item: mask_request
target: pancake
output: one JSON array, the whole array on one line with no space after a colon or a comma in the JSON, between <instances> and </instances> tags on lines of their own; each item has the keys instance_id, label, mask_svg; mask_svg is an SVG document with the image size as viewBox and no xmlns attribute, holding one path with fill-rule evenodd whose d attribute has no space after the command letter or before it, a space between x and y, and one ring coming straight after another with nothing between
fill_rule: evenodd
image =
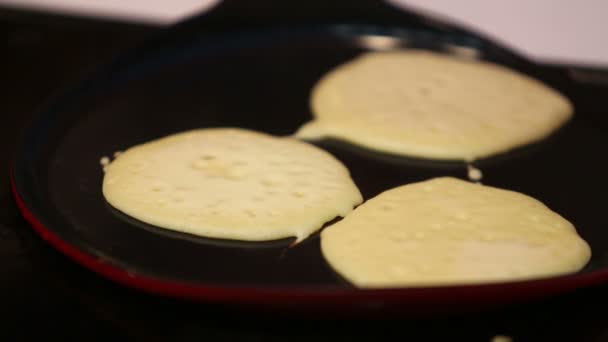
<instances>
[{"instance_id":1,"label":"pancake","mask_svg":"<svg viewBox=\"0 0 608 342\"><path fill-rule=\"evenodd\" d=\"M396 51L366 53L332 70L318 81L311 93L311 108L315 119L300 128L294 136L303 139L316 140L324 138L336 138L371 150L426 159L471 161L501 153L541 140L551 134L569 120L573 112L573 107L567 98L537 80L500 65L421 50L394 50Z\"/></svg>"},{"instance_id":2,"label":"pancake","mask_svg":"<svg viewBox=\"0 0 608 342\"><path fill-rule=\"evenodd\" d=\"M350 177L349 171L332 155L312 145L287 137L277 137L248 130L231 128L193 130L176 134L132 147L123 152L104 169L103 193L108 203L120 211L141 221L163 228L207 237L251 241L271 240L295 236L299 242L337 216L344 216L362 201L361 194Z\"/></svg>"},{"instance_id":3,"label":"pancake","mask_svg":"<svg viewBox=\"0 0 608 342\"><path fill-rule=\"evenodd\" d=\"M384 192L362 204L344 219L321 232L321 245L323 256L335 271L357 287L378 288L456 285L525 280L566 274L578 271L590 260L591 249L579 235L572 224L537 200L523 194L468 182L448 177L442 177L398 187Z\"/></svg>"}]
</instances>

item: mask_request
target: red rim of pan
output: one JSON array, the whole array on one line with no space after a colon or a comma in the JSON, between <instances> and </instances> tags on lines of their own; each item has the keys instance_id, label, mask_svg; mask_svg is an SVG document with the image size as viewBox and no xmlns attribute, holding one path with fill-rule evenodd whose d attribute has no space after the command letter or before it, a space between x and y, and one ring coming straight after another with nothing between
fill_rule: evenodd
<instances>
[{"instance_id":1,"label":"red rim of pan","mask_svg":"<svg viewBox=\"0 0 608 342\"><path fill-rule=\"evenodd\" d=\"M545 279L505 283L473 285L397 289L366 289L276 288L238 287L217 286L195 283L186 283L173 280L165 280L141 274L131 273L120 267L97 257L70 243L46 226L41 221L28 207L18 192L13 168L11 175L11 189L20 212L39 236L57 250L79 264L103 277L125 286L151 294L204 302L232 304L248 304L270 306L322 307L345 308L357 307L386 309L392 307L406 310L423 307L431 310L438 305L443 307L464 304L476 306L497 305L519 302L526 300L551 296L581 288L597 285L608 281L608 269L582 274L576 274Z\"/></svg>"}]
</instances>

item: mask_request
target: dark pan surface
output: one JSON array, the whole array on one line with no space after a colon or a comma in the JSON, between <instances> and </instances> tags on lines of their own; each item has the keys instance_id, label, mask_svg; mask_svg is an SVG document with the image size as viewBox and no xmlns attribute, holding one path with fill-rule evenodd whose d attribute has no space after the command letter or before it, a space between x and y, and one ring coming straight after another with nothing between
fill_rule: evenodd
<instances>
[{"instance_id":1,"label":"dark pan surface","mask_svg":"<svg viewBox=\"0 0 608 342\"><path fill-rule=\"evenodd\" d=\"M583 238L590 243L593 253L592 261L580 274L535 282L464 287L449 293L449 288L416 290L406 289L386 291L393 298L430 298L439 293L445 296L479 293L504 293L512 288L511 297L557 292L608 280L608 196L608 169L604 150L608 145L608 125L599 109L590 105L588 96L561 71L523 63L492 51L470 37L383 26L357 25L318 25L284 27L220 34L190 40L106 70L50 107L33 122L25 133L16 156L13 173L14 188L24 213L54 245L61 244L75 260L87 254L91 260L82 263L94 269L95 263L126 272L134 281L120 281L146 290L146 281L135 284L138 279L150 280L155 284L184 284L194 291L183 296L210 299L205 291L208 287L244 291L259 289L295 295L328 294L334 296L384 295L382 291L360 291L354 289L335 274L321 257L318 234L289 249L290 239L261 243L250 243L207 239L159 229L130 218L111 208L104 200L101 191L103 173L99 163L100 157L166 135L195 128L237 126L281 135L290 134L311 117L308 101L311 88L320 77L332 68L373 47L374 37L391 37L393 48L423 48L450 53L466 48L482 58L504 64L539 78L567 95L577 108L574 119L558 132L543 142L475 163L484 173L483 184L519 191L537 198L575 224ZM318 144L345 163L366 199L392 187L437 176L453 176L466 179L466 165L455 162L431 162L375 153L333 141L325 141ZM147 290L171 294L176 291L149 286ZM95 270L111 278L110 272Z\"/></svg>"}]
</instances>

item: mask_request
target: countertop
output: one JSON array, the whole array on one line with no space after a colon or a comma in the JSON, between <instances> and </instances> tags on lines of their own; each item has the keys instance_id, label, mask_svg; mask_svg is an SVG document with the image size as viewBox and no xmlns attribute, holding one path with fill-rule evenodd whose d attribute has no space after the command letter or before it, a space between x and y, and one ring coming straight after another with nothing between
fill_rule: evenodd
<instances>
[{"instance_id":1,"label":"countertop","mask_svg":"<svg viewBox=\"0 0 608 342\"><path fill-rule=\"evenodd\" d=\"M403 7L416 10L422 13L465 26L498 40L530 58L540 61L558 63L571 63L604 66L608 65L608 44L603 44L605 32L608 32L608 21L604 19L608 9L608 2L601 0L588 0L583 2L572 0L537 0L533 1L519 0L503 1L463 0L459 1L441 0L386 0L397 8ZM159 25L169 25L188 17L214 8L221 0L127 0L0 0L0 4L11 7L33 9L55 13L62 13L95 18L104 18L131 23L143 23ZM293 2L293 9L297 10L298 2Z\"/></svg>"}]
</instances>

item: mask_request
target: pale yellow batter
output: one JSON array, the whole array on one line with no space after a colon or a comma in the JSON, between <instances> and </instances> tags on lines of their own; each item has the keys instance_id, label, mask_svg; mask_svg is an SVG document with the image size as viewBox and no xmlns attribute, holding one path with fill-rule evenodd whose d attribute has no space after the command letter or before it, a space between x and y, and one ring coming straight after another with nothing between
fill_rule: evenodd
<instances>
[{"instance_id":1,"label":"pale yellow batter","mask_svg":"<svg viewBox=\"0 0 608 342\"><path fill-rule=\"evenodd\" d=\"M459 180L454 178L444 177L411 184L388 190L362 204L343 220L325 229L321 235L322 252L327 261L338 273L358 287L371 288L450 285L497 282L547 277L575 272L581 269L590 259L590 247L578 234L573 225L538 201L523 194Z\"/></svg>"},{"instance_id":2,"label":"pale yellow batter","mask_svg":"<svg viewBox=\"0 0 608 342\"><path fill-rule=\"evenodd\" d=\"M543 139L564 124L572 115L573 107L565 97L536 80L503 66L420 50L395 50L397 51L367 53L332 70L317 83L311 94L311 103L314 119L299 129L295 136L304 139L336 138L374 150L408 156L432 159L459 160L472 160L496 154Z\"/></svg>"},{"instance_id":3,"label":"pale yellow batter","mask_svg":"<svg viewBox=\"0 0 608 342\"><path fill-rule=\"evenodd\" d=\"M326 223L337 216L344 216L362 201L361 194L351 179L348 170L330 154L314 146L291 138L284 138L236 128L194 130L169 136L130 148L105 167L103 194L112 206L132 217L159 227L207 237L255 241L276 239L294 236L301 241Z\"/></svg>"}]
</instances>

